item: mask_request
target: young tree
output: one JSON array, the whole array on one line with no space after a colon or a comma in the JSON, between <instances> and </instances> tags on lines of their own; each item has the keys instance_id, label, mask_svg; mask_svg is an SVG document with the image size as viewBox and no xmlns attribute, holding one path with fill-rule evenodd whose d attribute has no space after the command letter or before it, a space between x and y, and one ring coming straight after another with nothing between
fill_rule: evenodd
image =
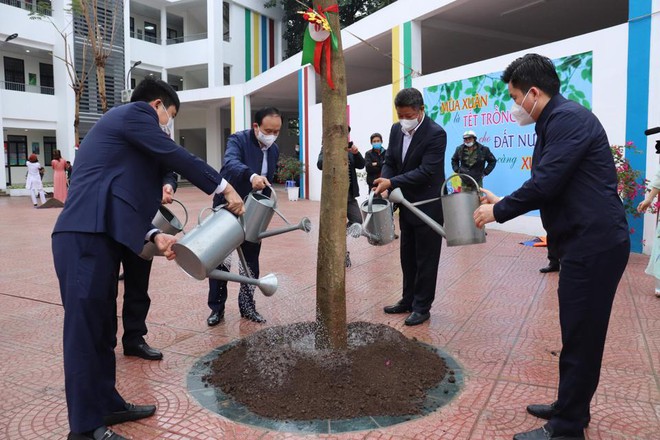
<instances>
[{"instance_id":1,"label":"young tree","mask_svg":"<svg viewBox=\"0 0 660 440\"><path fill-rule=\"evenodd\" d=\"M94 64L88 62L87 44L82 46L82 58L81 65L76 68L74 55L69 44L69 39L74 33L73 19L64 26L59 28L50 15L50 3L41 4L40 2L39 7L29 13L29 19L46 20L53 26L63 39L64 47L64 57L53 54L53 57L58 59L64 62L69 78L69 85L74 92L75 97L74 114L74 127L75 145L79 145L80 141L79 129L80 115L80 102L85 89L85 83Z\"/></svg>"},{"instance_id":2,"label":"young tree","mask_svg":"<svg viewBox=\"0 0 660 440\"><path fill-rule=\"evenodd\" d=\"M99 97L101 104L102 113L108 112L105 79L105 67L108 59L112 53L112 49L117 28L117 17L123 17L123 12L124 0L73 0L71 5L74 12L80 15L85 23L86 27L85 36L93 53Z\"/></svg>"},{"instance_id":3,"label":"young tree","mask_svg":"<svg viewBox=\"0 0 660 440\"><path fill-rule=\"evenodd\" d=\"M324 163L323 167L317 272L317 319L316 348L345 349L347 345L347 331L345 277L346 228L348 181L348 162L346 149L348 141L346 113L347 102L345 69L338 14L333 13L325 13L339 43L337 50L331 50L332 79L336 88L332 90L322 75L321 90L323 113L322 121L323 129L323 143ZM337 2L334 0L319 0L315 5L321 10ZM321 57L321 71L325 73L325 57Z\"/></svg>"},{"instance_id":4,"label":"young tree","mask_svg":"<svg viewBox=\"0 0 660 440\"><path fill-rule=\"evenodd\" d=\"M284 10L284 30L283 37L287 43L286 54L287 58L296 54L302 49L302 41L301 37L304 33L307 23L302 20L297 12L303 8L299 1L295 0L268 0L264 2L264 7L275 7L279 4ZM350 25L386 6L395 2L397 0L337 0L336 2L339 6L339 23L342 28ZM311 1L306 0L302 0L302 3L311 5Z\"/></svg>"}]
</instances>

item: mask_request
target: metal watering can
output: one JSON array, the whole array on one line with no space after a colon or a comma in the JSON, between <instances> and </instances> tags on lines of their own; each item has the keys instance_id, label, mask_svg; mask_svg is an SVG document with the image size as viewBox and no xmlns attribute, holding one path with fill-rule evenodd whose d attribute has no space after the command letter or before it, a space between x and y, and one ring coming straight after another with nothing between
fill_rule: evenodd
<instances>
[{"instance_id":1,"label":"metal watering can","mask_svg":"<svg viewBox=\"0 0 660 440\"><path fill-rule=\"evenodd\" d=\"M403 205L427 224L436 232L447 240L447 246L456 246L482 243L486 241L484 229L475 227L473 214L480 204L478 191L463 191L450 194L446 193L446 186L450 179L456 176L466 177L473 181L475 189L479 187L477 183L471 176L464 174L453 174L443 184L441 190L441 200L444 218L444 228L414 205L424 204L437 199L433 199L413 204L406 200L398 187L389 194L389 201Z\"/></svg>"},{"instance_id":2,"label":"metal watering can","mask_svg":"<svg viewBox=\"0 0 660 440\"><path fill-rule=\"evenodd\" d=\"M363 220L361 227L361 234L367 237L370 244L375 246L379 246L388 244L394 240L394 221L390 201L380 198L374 199L375 192L371 191L368 200L363 202L360 207Z\"/></svg>"},{"instance_id":3,"label":"metal watering can","mask_svg":"<svg viewBox=\"0 0 660 440\"><path fill-rule=\"evenodd\" d=\"M173 199L173 202L180 204L185 213L185 220L182 224L180 221L168 208L163 205L159 207L157 212L152 221L153 225L167 234L175 235L183 231L184 228L188 221L188 214L187 210L183 204L177 200ZM144 245L142 252L138 255L145 260L151 260L155 256L162 256L162 253L159 253L157 248L154 243L149 242Z\"/></svg>"},{"instance_id":4,"label":"metal watering can","mask_svg":"<svg viewBox=\"0 0 660 440\"><path fill-rule=\"evenodd\" d=\"M171 247L176 254L176 262L187 274L199 280L209 278L255 285L267 296L273 295L278 288L278 280L274 274L269 274L259 279L252 278L215 269L221 263L236 249L244 269L248 268L240 246L245 240L245 233L242 222L235 215L220 206L215 208L203 208L198 217L198 225ZM213 213L202 221L202 214L210 209Z\"/></svg>"},{"instance_id":5,"label":"metal watering can","mask_svg":"<svg viewBox=\"0 0 660 440\"><path fill-rule=\"evenodd\" d=\"M293 225L281 214L277 208L278 199L275 191L271 186L271 198L257 192L252 192L246 197L245 204L245 212L242 217L245 234L245 240L254 243L258 243L265 238L299 229L309 233L311 230L311 222L308 217L303 217L298 224ZM278 229L266 231L275 212L290 226L283 227Z\"/></svg>"}]
</instances>

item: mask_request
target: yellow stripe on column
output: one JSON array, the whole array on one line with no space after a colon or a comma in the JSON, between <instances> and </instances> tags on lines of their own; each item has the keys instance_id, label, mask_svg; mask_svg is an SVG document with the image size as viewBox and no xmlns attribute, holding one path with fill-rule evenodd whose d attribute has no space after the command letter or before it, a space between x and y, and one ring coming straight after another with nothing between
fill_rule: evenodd
<instances>
[{"instance_id":1,"label":"yellow stripe on column","mask_svg":"<svg viewBox=\"0 0 660 440\"><path fill-rule=\"evenodd\" d=\"M399 120L394 105L394 98L401 89L401 77L400 62L399 64L401 50L400 49L400 26L396 26L392 28L392 63L391 67L392 71L392 119L393 123Z\"/></svg>"},{"instance_id":2,"label":"yellow stripe on column","mask_svg":"<svg viewBox=\"0 0 660 440\"><path fill-rule=\"evenodd\" d=\"M260 14L253 12L252 20L253 36L252 46L253 52L253 67L254 77L261 73L261 68L260 63L261 59L260 50L261 46L260 31Z\"/></svg>"},{"instance_id":3,"label":"yellow stripe on column","mask_svg":"<svg viewBox=\"0 0 660 440\"><path fill-rule=\"evenodd\" d=\"M235 110L236 112L235 103L235 97L232 96L231 99L230 110L231 116L231 120L230 125L231 133L235 133L236 131L235 118Z\"/></svg>"}]
</instances>

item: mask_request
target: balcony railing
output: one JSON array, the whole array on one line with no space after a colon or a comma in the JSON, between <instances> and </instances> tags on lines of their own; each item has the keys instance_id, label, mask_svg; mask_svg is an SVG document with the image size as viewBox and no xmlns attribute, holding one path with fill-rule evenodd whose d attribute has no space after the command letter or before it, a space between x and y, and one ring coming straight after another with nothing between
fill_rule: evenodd
<instances>
[{"instance_id":1,"label":"balcony railing","mask_svg":"<svg viewBox=\"0 0 660 440\"><path fill-rule=\"evenodd\" d=\"M181 43L200 40L205 39L209 36L208 35L205 31L204 33L182 36L183 37L171 38L167 39L167 45L179 44Z\"/></svg>"},{"instance_id":2,"label":"balcony railing","mask_svg":"<svg viewBox=\"0 0 660 440\"><path fill-rule=\"evenodd\" d=\"M23 9L29 11L33 11L40 14L51 16L51 7L49 6L44 7L37 5L37 1L27 0L0 0L0 4L4 4ZM43 4L50 3L40 0L38 3Z\"/></svg>"},{"instance_id":3,"label":"balcony railing","mask_svg":"<svg viewBox=\"0 0 660 440\"><path fill-rule=\"evenodd\" d=\"M130 38L133 38L145 41L150 43L159 44L159 41L157 37L149 36L150 35L145 35L141 32L136 33L135 31L130 31Z\"/></svg>"},{"instance_id":4,"label":"balcony railing","mask_svg":"<svg viewBox=\"0 0 660 440\"><path fill-rule=\"evenodd\" d=\"M54 95L54 87L31 85L23 83L4 81L0 81L0 88L2 89L22 92L35 93L50 95Z\"/></svg>"}]
</instances>

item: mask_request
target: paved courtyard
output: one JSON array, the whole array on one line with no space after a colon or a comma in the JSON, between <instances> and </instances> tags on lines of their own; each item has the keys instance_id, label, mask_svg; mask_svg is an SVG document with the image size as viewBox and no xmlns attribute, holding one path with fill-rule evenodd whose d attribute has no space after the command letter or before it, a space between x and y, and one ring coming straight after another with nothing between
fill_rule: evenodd
<instances>
[{"instance_id":1,"label":"paved courtyard","mask_svg":"<svg viewBox=\"0 0 660 440\"><path fill-rule=\"evenodd\" d=\"M365 238L348 240L353 264L347 271L347 307L349 320L388 324L412 338L443 348L465 368L465 388L452 402L428 417L382 429L319 436L268 431L228 420L203 408L186 391L186 375L197 359L213 349L265 327L240 318L236 298L239 286L232 283L224 321L214 328L207 327L207 283L189 278L174 263L158 257L153 266L150 291L152 304L148 320L148 343L164 351L163 361L149 361L123 356L121 346L117 346L118 389L129 402L158 404L155 417L113 427L118 433L136 439L291 439L308 438L353 439L431 439L484 440L511 439L514 433L540 427L541 421L525 413L526 404L554 401L558 377L557 365L560 340L556 292L558 274L541 275L537 270L547 263L545 249L521 246L528 236L490 230L486 244L442 249L437 292L430 321L414 328L403 327L404 315L384 315L381 307L399 300L401 292L398 239L384 247L371 247ZM0 202L0 368L0 439L64 439L68 431L62 367L62 332L63 312L50 249L50 232L60 209L33 209L28 197L1 197ZM633 254L621 283L614 306L599 389L592 403L592 420L586 436L591 440L660 439L660 299L653 297L654 280L643 272L649 257ZM314 320L316 265L319 203L307 201L288 202L283 187L279 190L281 211L293 222L308 215L316 228L309 235L298 231L263 240L262 273L277 273L281 289L269 299L256 292L257 310L268 319L267 326ZM197 222L197 213L212 200L195 188L181 188L176 197L190 209L189 229ZM275 216L271 228L284 223Z\"/></svg>"}]
</instances>

